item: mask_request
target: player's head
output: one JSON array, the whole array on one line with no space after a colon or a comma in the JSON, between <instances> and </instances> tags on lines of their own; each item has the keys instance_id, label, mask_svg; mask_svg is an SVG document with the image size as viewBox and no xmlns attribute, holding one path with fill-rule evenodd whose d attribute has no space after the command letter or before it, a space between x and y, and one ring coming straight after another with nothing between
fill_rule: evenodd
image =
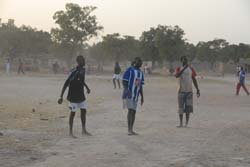
<instances>
[{"instance_id":1,"label":"player's head","mask_svg":"<svg viewBox=\"0 0 250 167\"><path fill-rule=\"evenodd\" d=\"M184 65L188 64L188 60L186 56L181 56L180 60L183 64Z\"/></svg>"},{"instance_id":2,"label":"player's head","mask_svg":"<svg viewBox=\"0 0 250 167\"><path fill-rule=\"evenodd\" d=\"M115 63L116 66L119 66L119 62L117 60Z\"/></svg>"},{"instance_id":3,"label":"player's head","mask_svg":"<svg viewBox=\"0 0 250 167\"><path fill-rule=\"evenodd\" d=\"M244 70L244 67L242 66L240 66L240 70Z\"/></svg>"},{"instance_id":4,"label":"player's head","mask_svg":"<svg viewBox=\"0 0 250 167\"><path fill-rule=\"evenodd\" d=\"M80 56L77 56L76 61L79 67L80 65L81 67L85 66L85 59L82 55L78 55Z\"/></svg>"},{"instance_id":5,"label":"player's head","mask_svg":"<svg viewBox=\"0 0 250 167\"><path fill-rule=\"evenodd\" d=\"M135 57L134 62L133 60L134 64L134 67L139 68L142 66L142 59L139 57Z\"/></svg>"},{"instance_id":6,"label":"player's head","mask_svg":"<svg viewBox=\"0 0 250 167\"><path fill-rule=\"evenodd\" d=\"M134 59L131 63L131 66L134 66L135 64Z\"/></svg>"}]
</instances>

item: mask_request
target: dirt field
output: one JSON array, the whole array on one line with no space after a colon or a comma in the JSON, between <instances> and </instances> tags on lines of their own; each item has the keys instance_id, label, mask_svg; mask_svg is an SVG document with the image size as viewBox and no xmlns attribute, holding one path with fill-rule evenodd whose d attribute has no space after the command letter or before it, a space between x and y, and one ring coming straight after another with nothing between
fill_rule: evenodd
<instances>
[{"instance_id":1,"label":"dirt field","mask_svg":"<svg viewBox=\"0 0 250 167\"><path fill-rule=\"evenodd\" d=\"M62 105L57 105L57 101L65 76L1 76L0 77L0 133L0 167L114 167L240 167L250 167L250 97L242 93L239 97L235 97L235 84L234 79L227 78L223 79L211 78L199 79L201 94L201 99L194 98L195 111L191 118L190 128L175 128L178 123L177 114L177 80L173 78L151 77L146 77L145 94L145 104L143 108L139 107L135 126L135 130L141 135L135 136L127 136L126 113L121 107L121 90L113 90L111 81L109 76L88 76L87 81L92 91L88 98L88 115L87 122L88 130L94 135L89 137L81 136L81 126L78 112L74 128L77 139L68 138L68 115L67 104L66 100Z\"/></svg>"}]
</instances>

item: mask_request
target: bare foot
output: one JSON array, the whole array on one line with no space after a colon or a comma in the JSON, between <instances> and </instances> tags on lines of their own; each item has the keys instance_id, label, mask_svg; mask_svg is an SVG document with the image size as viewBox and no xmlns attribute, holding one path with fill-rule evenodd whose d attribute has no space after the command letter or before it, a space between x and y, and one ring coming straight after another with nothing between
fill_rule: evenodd
<instances>
[{"instance_id":1,"label":"bare foot","mask_svg":"<svg viewBox=\"0 0 250 167\"><path fill-rule=\"evenodd\" d=\"M74 139L78 138L77 137L71 133L68 135Z\"/></svg>"},{"instance_id":2,"label":"bare foot","mask_svg":"<svg viewBox=\"0 0 250 167\"><path fill-rule=\"evenodd\" d=\"M183 125L179 125L179 126L176 127L178 128L183 128Z\"/></svg>"},{"instance_id":3,"label":"bare foot","mask_svg":"<svg viewBox=\"0 0 250 167\"><path fill-rule=\"evenodd\" d=\"M91 136L92 136L92 134L85 130L86 131L82 131L82 135Z\"/></svg>"},{"instance_id":4,"label":"bare foot","mask_svg":"<svg viewBox=\"0 0 250 167\"><path fill-rule=\"evenodd\" d=\"M134 135L132 131L128 131L128 135L130 136Z\"/></svg>"},{"instance_id":5,"label":"bare foot","mask_svg":"<svg viewBox=\"0 0 250 167\"><path fill-rule=\"evenodd\" d=\"M133 131L132 130L132 134L135 135L139 135L139 134Z\"/></svg>"}]
</instances>

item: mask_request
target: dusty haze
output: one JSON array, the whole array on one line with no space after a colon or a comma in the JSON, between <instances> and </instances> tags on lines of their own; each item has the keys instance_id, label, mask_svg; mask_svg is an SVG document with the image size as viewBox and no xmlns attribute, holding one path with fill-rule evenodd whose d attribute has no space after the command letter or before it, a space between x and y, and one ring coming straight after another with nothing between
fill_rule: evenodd
<instances>
[{"instance_id":1,"label":"dusty haze","mask_svg":"<svg viewBox=\"0 0 250 167\"><path fill-rule=\"evenodd\" d=\"M55 26L52 17L55 11L64 9L65 3L70 2L77 3L81 5L93 5L98 7L98 9L95 13L97 16L99 21L105 28L102 34L103 35L117 32L123 35L132 35L138 37L140 36L142 31L148 30L150 27L154 27L159 24L172 25L178 25L185 30L187 39L191 42L196 43L199 41L207 41L216 38L223 38L232 43L250 43L250 2L247 0L188 0L185 1L181 0L109 0L47 0L40 1L28 0L0 0L0 17L6 22L9 17L15 19L17 25L25 24L45 30L50 31L51 27Z\"/></svg>"}]
</instances>

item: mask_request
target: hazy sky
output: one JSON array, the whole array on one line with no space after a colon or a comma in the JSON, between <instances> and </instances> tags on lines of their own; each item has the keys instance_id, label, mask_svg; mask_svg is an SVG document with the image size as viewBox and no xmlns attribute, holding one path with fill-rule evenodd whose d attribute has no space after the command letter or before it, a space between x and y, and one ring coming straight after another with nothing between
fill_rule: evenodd
<instances>
[{"instance_id":1,"label":"hazy sky","mask_svg":"<svg viewBox=\"0 0 250 167\"><path fill-rule=\"evenodd\" d=\"M70 2L77 3L81 5L93 5L99 7L95 12L100 23L105 28L101 35L118 32L123 35L132 35L138 37L141 35L142 31L149 30L150 27L155 27L159 24L170 25L178 25L185 30L186 36L189 42L196 43L199 41L207 41L216 38L223 38L227 40L231 43L237 43L241 42L250 44L250 0L0 0L0 17L5 23L9 17L10 18L15 19L15 23L18 25L24 24L48 31L50 31L51 27L55 26L52 17L55 11L64 9L65 3Z\"/></svg>"}]
</instances>

